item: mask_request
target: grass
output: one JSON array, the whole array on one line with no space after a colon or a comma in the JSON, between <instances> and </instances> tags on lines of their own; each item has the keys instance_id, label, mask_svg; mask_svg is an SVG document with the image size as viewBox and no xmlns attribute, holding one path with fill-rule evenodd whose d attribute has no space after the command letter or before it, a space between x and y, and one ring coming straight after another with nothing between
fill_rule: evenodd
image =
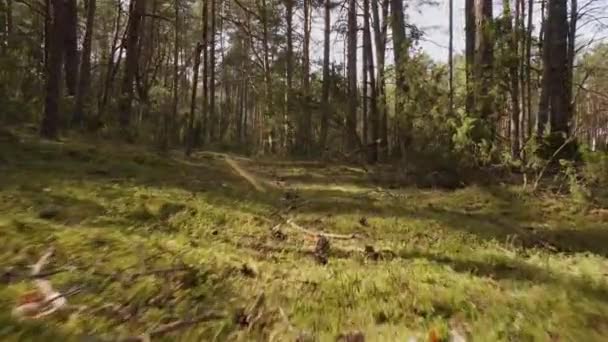
<instances>
[{"instance_id":1,"label":"grass","mask_svg":"<svg viewBox=\"0 0 608 342\"><path fill-rule=\"evenodd\" d=\"M59 143L44 141L23 134L0 142L0 310L0 340L76 340L89 336L108 341L149 332L165 323L211 311L223 312L227 317L198 324L161 337L170 340L304 340L305 335L319 341L333 341L340 334L361 330L368 341L403 341L412 336L425 340L431 330L446 341L450 328L457 325L476 341L604 341L608 336L608 245L607 218L554 195L533 196L511 186L471 186L453 191L409 187L393 190L381 189L371 176L354 167L307 162L255 160L234 156L239 165L263 181L268 190L262 194L234 171L220 154L200 153L186 160L177 152L162 156L134 146L118 146L75 139ZM60 292L79 285L83 291L68 298L70 304L87 306L81 310L55 314L42 320L21 321L10 315L18 299L34 286L25 276L31 266L51 245L56 251L48 270L69 269L48 277ZM279 239L269 230L277 221L270 213L293 206L288 215L308 229L338 233L358 233L359 240L332 240L328 264L320 265L310 253L316 241L284 226L285 239ZM257 320L242 321L262 292L265 300L256 311ZM109 312L102 308L110 303L121 310ZM153 272L186 266L187 271Z\"/></svg>"}]
</instances>

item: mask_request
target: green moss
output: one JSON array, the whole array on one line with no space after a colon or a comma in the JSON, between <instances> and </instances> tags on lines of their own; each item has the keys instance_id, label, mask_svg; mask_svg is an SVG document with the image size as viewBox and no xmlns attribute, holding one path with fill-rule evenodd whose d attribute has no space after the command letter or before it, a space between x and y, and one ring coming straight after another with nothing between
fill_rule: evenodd
<instances>
[{"instance_id":1,"label":"green moss","mask_svg":"<svg viewBox=\"0 0 608 342\"><path fill-rule=\"evenodd\" d=\"M242 160L243 168L271 182L278 178L297 193L297 199L287 199L280 187L260 194L230 169L219 154L202 154L187 160L178 155L162 157L138 147L114 146L77 140L60 143L45 143L28 136L3 143L0 184L0 267L3 281L0 286L0 339L10 341L75 339L91 335L111 340L150 331L161 324L212 310L225 312L227 318L203 323L167 336L167 340L294 340L300 330L325 341L349 331L363 331L369 341L405 340L409 336L425 337L432 328L444 339L453 320L461 322L476 341L569 339L600 342L608 336L608 290L605 278L608 252L606 226L594 211L569 211L571 203L561 197L534 197L510 187L470 187L449 191L409 188L397 190L379 189L358 169L312 163ZM56 288L63 291L78 285L84 290L68 299L70 303L91 308L74 315L54 315L42 321L19 321L9 315L20 295L34 287L31 281L22 277L50 245L57 250L47 270L63 270L50 278ZM268 219L273 210L288 206L299 224L313 230L360 234L358 240L332 240L329 264L320 266L306 250L314 248L314 241L283 226L284 240L272 236ZM250 329L233 322L234 314L250 306L261 291L266 299L257 325ZM371 245L379 257L369 258L364 247ZM101 310L106 304L115 304L120 311ZM287 324L279 309L289 317Z\"/></svg>"}]
</instances>

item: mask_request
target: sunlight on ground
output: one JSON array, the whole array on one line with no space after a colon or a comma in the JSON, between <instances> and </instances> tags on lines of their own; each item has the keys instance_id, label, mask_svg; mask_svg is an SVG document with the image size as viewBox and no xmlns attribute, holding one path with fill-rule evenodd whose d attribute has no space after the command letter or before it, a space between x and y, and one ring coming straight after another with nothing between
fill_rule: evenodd
<instances>
[{"instance_id":1,"label":"sunlight on ground","mask_svg":"<svg viewBox=\"0 0 608 342\"><path fill-rule=\"evenodd\" d=\"M380 188L370 183L366 174L342 166L235 159L242 168L264 182L277 184L263 194L231 169L220 156L206 153L186 161L180 156L162 157L142 150L95 146L74 141L58 145L28 140L2 148L0 191L0 265L3 273L0 288L0 337L4 340L61 340L92 335L110 340L149 332L166 323L212 311L221 312L225 318L210 320L175 332L169 340L293 340L311 335L322 341L335 340L337 335L360 330L369 341L402 341L413 335L423 339L433 330L444 339L454 326L479 341L514 340L552 340L603 341L608 334L607 249L607 221L560 198L531 196L516 189L472 187L454 191ZM59 271L48 277L60 292L78 286L82 291L67 298L70 304L82 306L81 310L55 314L41 320L21 321L9 315L12 309L33 286L28 269L51 246L57 250L47 271ZM357 235L356 239L330 240L327 264L320 264L315 256L316 239L279 223L288 217L310 231Z\"/></svg>"}]
</instances>

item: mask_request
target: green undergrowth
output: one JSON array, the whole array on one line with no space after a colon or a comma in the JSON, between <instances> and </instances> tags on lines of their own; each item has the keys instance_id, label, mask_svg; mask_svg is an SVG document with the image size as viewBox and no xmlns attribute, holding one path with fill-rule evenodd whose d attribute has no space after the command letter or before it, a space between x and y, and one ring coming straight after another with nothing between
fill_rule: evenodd
<instances>
[{"instance_id":1,"label":"green undergrowth","mask_svg":"<svg viewBox=\"0 0 608 342\"><path fill-rule=\"evenodd\" d=\"M136 147L74 139L57 142L40 141L26 134L0 141L0 340L114 340L153 331L164 324L211 312L221 313L224 317L196 324L159 337L166 340L270 340L274 341L305 340L334 341L338 335L360 330L369 341L403 341L412 336L424 341L431 330L446 341L451 328L457 327L474 341L602 341L608 339L608 244L608 222L605 208L580 208L567 199L548 195L533 196L508 186L485 187L473 186L453 191L418 188L414 185L398 189L379 188L370 175L355 167L307 162L282 162L232 157L263 182L266 192L257 191L225 162L223 154L199 153L187 159L178 151L162 155ZM56 250L46 271L59 271L48 277L59 292L77 288L81 291L67 298L74 307L38 320L19 320L10 314L23 294L34 289L29 269L50 247ZM357 239L331 241L327 265L320 264L311 253L316 240L282 224L278 231L269 229L281 221L276 212L308 229L343 234L357 233Z\"/></svg>"}]
</instances>

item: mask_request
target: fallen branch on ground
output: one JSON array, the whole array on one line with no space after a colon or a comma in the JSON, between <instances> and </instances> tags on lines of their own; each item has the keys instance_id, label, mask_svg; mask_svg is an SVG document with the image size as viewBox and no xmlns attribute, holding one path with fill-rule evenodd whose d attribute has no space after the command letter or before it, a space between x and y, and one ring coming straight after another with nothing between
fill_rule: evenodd
<instances>
[{"instance_id":1,"label":"fallen branch on ground","mask_svg":"<svg viewBox=\"0 0 608 342\"><path fill-rule=\"evenodd\" d=\"M27 302L20 305L13 310L13 315L22 318L24 317L39 318L50 315L56 311L68 307L66 297L81 290L79 289L74 293L67 292L63 294L54 290L50 281L42 278L37 278L41 273L42 269L49 261L54 252L53 248L49 248L32 267L31 277L35 278L34 283L38 289L38 291L42 296L41 300L36 300Z\"/></svg>"}]
</instances>

